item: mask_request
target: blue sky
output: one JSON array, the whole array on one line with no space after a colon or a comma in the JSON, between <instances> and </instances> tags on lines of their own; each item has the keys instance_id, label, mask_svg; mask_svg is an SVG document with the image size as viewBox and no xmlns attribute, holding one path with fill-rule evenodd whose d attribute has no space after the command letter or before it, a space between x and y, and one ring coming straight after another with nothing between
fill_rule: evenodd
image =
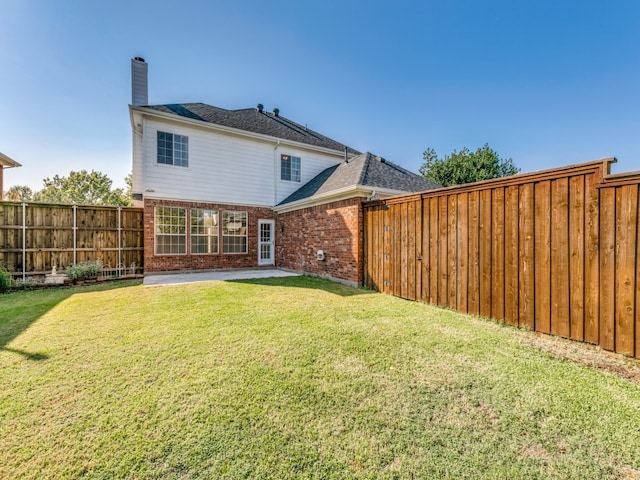
<instances>
[{"instance_id":1,"label":"blue sky","mask_svg":"<svg viewBox=\"0 0 640 480\"><path fill-rule=\"evenodd\" d=\"M119 187L131 169L131 135L127 106L130 101L130 58L142 55L149 64L149 103L203 102L229 109L252 107L262 102L268 110L279 106L281 114L361 151L371 151L416 172L421 164L423 151L431 146L441 155L466 147L474 149L487 143L503 157L511 157L524 172L617 156L615 171L640 170L640 2L636 0L584 1L511 0L337 1L158 1L0 0L0 150L24 166L5 171L5 189L17 183L40 190L43 178L85 168L106 172Z\"/></svg>"}]
</instances>

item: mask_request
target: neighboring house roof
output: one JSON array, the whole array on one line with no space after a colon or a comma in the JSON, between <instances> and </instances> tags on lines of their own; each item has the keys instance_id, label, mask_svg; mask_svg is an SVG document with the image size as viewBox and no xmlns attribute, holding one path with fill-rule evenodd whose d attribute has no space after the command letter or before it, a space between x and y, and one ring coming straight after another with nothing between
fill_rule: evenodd
<instances>
[{"instance_id":1,"label":"neighboring house roof","mask_svg":"<svg viewBox=\"0 0 640 480\"><path fill-rule=\"evenodd\" d=\"M345 147L350 155L356 155L361 153L343 144L277 114L253 108L234 110L228 110L202 103L185 103L181 104L153 105L133 107L137 109L147 109L222 126L259 134L339 151L344 151Z\"/></svg>"},{"instance_id":2,"label":"neighboring house roof","mask_svg":"<svg viewBox=\"0 0 640 480\"><path fill-rule=\"evenodd\" d=\"M5 155L0 152L0 167L4 168L19 167L22 165L9 157Z\"/></svg>"},{"instance_id":3,"label":"neighboring house roof","mask_svg":"<svg viewBox=\"0 0 640 480\"><path fill-rule=\"evenodd\" d=\"M348 190L367 189L372 192L377 190L385 194L423 191L441 187L426 179L378 156L366 152L337 165L326 169L278 204L280 206L309 199L328 196L333 192L342 192Z\"/></svg>"}]
</instances>

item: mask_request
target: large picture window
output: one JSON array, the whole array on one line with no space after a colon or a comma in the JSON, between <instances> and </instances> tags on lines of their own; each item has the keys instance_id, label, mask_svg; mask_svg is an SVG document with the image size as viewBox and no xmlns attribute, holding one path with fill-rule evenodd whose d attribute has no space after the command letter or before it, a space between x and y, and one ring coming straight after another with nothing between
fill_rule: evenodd
<instances>
[{"instance_id":1,"label":"large picture window","mask_svg":"<svg viewBox=\"0 0 640 480\"><path fill-rule=\"evenodd\" d=\"M157 163L184 167L188 167L188 137L186 136L157 131Z\"/></svg>"},{"instance_id":2,"label":"large picture window","mask_svg":"<svg viewBox=\"0 0 640 480\"><path fill-rule=\"evenodd\" d=\"M300 182L301 180L301 162L300 157L296 157L284 154L281 154L281 180Z\"/></svg>"},{"instance_id":3,"label":"large picture window","mask_svg":"<svg viewBox=\"0 0 640 480\"><path fill-rule=\"evenodd\" d=\"M231 211L224 211L222 220L223 236L223 253L247 253L247 212Z\"/></svg>"},{"instance_id":4,"label":"large picture window","mask_svg":"<svg viewBox=\"0 0 640 480\"><path fill-rule=\"evenodd\" d=\"M191 239L191 254L213 254L218 253L218 210L191 209L190 235Z\"/></svg>"},{"instance_id":5,"label":"large picture window","mask_svg":"<svg viewBox=\"0 0 640 480\"><path fill-rule=\"evenodd\" d=\"M155 226L155 255L179 255L186 254L186 208L157 206L155 209L155 218L154 222Z\"/></svg>"}]
</instances>

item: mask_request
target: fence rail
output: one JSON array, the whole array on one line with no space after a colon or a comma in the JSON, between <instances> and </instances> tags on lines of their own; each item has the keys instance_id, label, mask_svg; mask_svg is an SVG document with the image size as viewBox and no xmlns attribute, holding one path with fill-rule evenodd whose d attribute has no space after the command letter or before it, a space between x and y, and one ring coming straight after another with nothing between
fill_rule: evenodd
<instances>
[{"instance_id":1,"label":"fence rail","mask_svg":"<svg viewBox=\"0 0 640 480\"><path fill-rule=\"evenodd\" d=\"M418 300L545 333L600 345L605 349L640 358L640 172L617 175L609 175L611 159L574 166L400 197L365 205L365 284L370 288L412 300Z\"/></svg>"},{"instance_id":2,"label":"fence rail","mask_svg":"<svg viewBox=\"0 0 640 480\"><path fill-rule=\"evenodd\" d=\"M63 205L6 202L0 202L0 265L5 265L14 276L34 276L48 274L54 265L60 270L72 264L100 259L107 268L135 268L139 270L143 265L143 210L138 208Z\"/></svg>"}]
</instances>

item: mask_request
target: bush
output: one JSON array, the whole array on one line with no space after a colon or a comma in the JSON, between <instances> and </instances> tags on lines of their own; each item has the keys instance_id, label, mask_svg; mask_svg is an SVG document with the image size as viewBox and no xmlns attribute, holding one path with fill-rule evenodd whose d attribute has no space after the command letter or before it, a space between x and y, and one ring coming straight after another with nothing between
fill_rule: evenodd
<instances>
[{"instance_id":1,"label":"bush","mask_svg":"<svg viewBox=\"0 0 640 480\"><path fill-rule=\"evenodd\" d=\"M94 278L98 276L103 266L102 262L99 260L75 264L69 266L65 269L65 273L71 281L82 280L90 278Z\"/></svg>"},{"instance_id":2,"label":"bush","mask_svg":"<svg viewBox=\"0 0 640 480\"><path fill-rule=\"evenodd\" d=\"M8 290L16 284L6 266L0 264L0 292Z\"/></svg>"}]
</instances>

